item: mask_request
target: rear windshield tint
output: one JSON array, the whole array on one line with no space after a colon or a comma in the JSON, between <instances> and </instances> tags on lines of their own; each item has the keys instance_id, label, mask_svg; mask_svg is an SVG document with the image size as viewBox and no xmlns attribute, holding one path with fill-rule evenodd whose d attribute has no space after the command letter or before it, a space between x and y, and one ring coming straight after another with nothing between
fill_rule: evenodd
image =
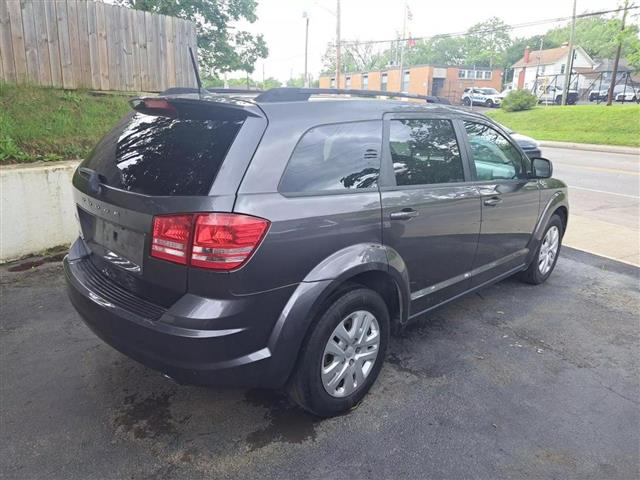
<instances>
[{"instance_id":1,"label":"rear windshield tint","mask_svg":"<svg viewBox=\"0 0 640 480\"><path fill-rule=\"evenodd\" d=\"M160 116L152 116L134 112L129 115L101 141L83 165L99 173L107 185L124 190L149 195L206 195L232 143L242 124L243 120L209 120L177 119Z\"/></svg>"}]
</instances>

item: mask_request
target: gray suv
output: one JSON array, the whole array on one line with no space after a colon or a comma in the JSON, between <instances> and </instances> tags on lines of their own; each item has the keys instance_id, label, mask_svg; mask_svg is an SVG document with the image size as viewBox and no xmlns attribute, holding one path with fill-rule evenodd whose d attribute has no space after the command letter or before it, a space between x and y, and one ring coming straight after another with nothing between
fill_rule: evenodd
<instances>
[{"instance_id":1,"label":"gray suv","mask_svg":"<svg viewBox=\"0 0 640 480\"><path fill-rule=\"evenodd\" d=\"M528 158L505 130L485 117L439 103L429 96L400 100L355 97L351 91L308 89L275 89L254 94L171 90L159 96L132 100L133 110L103 138L74 174L73 185L80 234L64 261L70 299L88 326L103 340L125 354L181 382L193 384L285 388L299 405L319 416L333 416L356 406L373 384L383 364L390 332L400 330L410 321L458 297L515 274L533 285L546 281L555 266L568 217L567 188L553 177L549 160Z\"/></svg>"}]
</instances>

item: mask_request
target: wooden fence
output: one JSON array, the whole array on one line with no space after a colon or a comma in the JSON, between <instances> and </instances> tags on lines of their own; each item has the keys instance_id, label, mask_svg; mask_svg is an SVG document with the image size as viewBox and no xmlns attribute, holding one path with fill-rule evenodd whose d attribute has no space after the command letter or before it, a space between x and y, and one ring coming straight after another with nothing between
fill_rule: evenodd
<instances>
[{"instance_id":1,"label":"wooden fence","mask_svg":"<svg viewBox=\"0 0 640 480\"><path fill-rule=\"evenodd\" d=\"M10 83L25 83L69 89L84 88L101 90L142 91L160 91L173 86L195 86L195 80L188 51L190 45L196 54L196 30L193 22L88 0L0 0L0 80Z\"/></svg>"}]
</instances>

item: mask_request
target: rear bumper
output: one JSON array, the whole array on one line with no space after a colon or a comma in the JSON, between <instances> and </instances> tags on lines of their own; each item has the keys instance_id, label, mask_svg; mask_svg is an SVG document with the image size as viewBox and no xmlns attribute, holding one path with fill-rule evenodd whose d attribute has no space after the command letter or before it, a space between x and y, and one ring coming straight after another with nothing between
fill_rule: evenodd
<instances>
[{"instance_id":1,"label":"rear bumper","mask_svg":"<svg viewBox=\"0 0 640 480\"><path fill-rule=\"evenodd\" d=\"M126 355L183 383L206 385L271 387L279 387L285 382L291 367L291 358L286 361L275 359L269 341L274 326L296 286L283 287L272 291L221 300L208 299L187 294L166 310L138 298L104 279L97 282L90 277L97 275L88 266L91 262L87 258L73 259L66 257L63 263L70 300L90 329L104 341Z\"/></svg>"}]
</instances>

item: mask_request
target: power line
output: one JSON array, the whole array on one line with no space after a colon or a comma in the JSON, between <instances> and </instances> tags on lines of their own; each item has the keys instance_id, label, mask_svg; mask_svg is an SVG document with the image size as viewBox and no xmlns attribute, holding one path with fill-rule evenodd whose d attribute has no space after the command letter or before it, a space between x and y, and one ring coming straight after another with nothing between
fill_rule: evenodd
<instances>
[{"instance_id":1,"label":"power line","mask_svg":"<svg viewBox=\"0 0 640 480\"><path fill-rule=\"evenodd\" d=\"M470 34L468 31L462 31L460 32L446 33L429 36L405 38L398 38L387 40L380 40L358 41L353 40L341 41L341 45L357 45L376 44L407 41L412 40L427 40L437 38L448 38L466 36ZM571 20L573 16L569 16L519 23L521 24L508 25L505 27L509 30L551 23L556 23ZM626 10L623 8L599 11L597 12L590 12L576 15L576 19L603 15L611 13L616 13ZM473 34L478 34L493 33L502 30L497 28L490 28L474 31ZM627 10L631 10L640 8L640 6L629 6ZM335 43L329 45L335 47Z\"/></svg>"}]
</instances>

